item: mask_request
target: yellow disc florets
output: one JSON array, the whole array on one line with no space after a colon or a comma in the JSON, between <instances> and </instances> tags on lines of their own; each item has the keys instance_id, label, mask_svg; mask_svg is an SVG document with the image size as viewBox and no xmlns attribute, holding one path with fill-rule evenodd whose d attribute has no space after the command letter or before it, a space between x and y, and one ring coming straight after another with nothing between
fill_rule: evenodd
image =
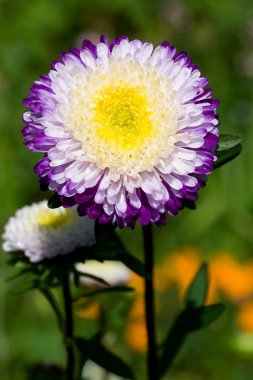
<instances>
[{"instance_id":1,"label":"yellow disc florets","mask_svg":"<svg viewBox=\"0 0 253 380\"><path fill-rule=\"evenodd\" d=\"M151 113L148 106L146 94L142 92L140 88L132 86L127 87L115 86L109 86L100 90L95 99L94 117L93 122L97 125L96 132L100 143L107 142L114 146L129 152L144 141L147 137L151 137L154 133L154 129L150 119Z\"/></svg>"},{"instance_id":2,"label":"yellow disc florets","mask_svg":"<svg viewBox=\"0 0 253 380\"><path fill-rule=\"evenodd\" d=\"M49 209L47 210L42 210L39 212L37 217L38 225L45 228L56 228L61 226L68 222L70 218L70 216L66 211L65 209L61 209L53 210Z\"/></svg>"}]
</instances>

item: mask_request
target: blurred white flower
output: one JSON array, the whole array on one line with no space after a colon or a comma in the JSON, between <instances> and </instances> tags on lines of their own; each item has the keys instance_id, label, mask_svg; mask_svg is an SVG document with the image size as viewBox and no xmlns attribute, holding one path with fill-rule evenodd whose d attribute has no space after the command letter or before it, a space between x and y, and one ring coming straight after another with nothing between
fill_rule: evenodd
<instances>
[{"instance_id":1,"label":"blurred white flower","mask_svg":"<svg viewBox=\"0 0 253 380\"><path fill-rule=\"evenodd\" d=\"M128 283L131 278L131 271L122 263L118 261L109 261L99 262L95 260L89 260L84 263L76 263L76 269L80 272L96 276L102 279L106 282L111 286L123 285ZM81 278L81 282L83 285L90 286L104 287L105 285L91 278L83 276Z\"/></svg>"},{"instance_id":2,"label":"blurred white flower","mask_svg":"<svg viewBox=\"0 0 253 380\"><path fill-rule=\"evenodd\" d=\"M94 222L86 217L80 218L75 209L66 209L62 207L55 209L49 209L47 205L47 201L44 201L20 208L14 216L10 218L4 228L3 239L3 250L7 252L21 250L28 257L31 262L38 262L44 259L55 257L53 256L68 254L78 247L95 245Z\"/></svg>"}]
</instances>

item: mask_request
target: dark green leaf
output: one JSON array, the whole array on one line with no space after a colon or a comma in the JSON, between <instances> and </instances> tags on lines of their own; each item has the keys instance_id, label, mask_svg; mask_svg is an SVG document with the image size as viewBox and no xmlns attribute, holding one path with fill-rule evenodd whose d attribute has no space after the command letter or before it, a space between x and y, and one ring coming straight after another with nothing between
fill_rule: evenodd
<instances>
[{"instance_id":1,"label":"dark green leaf","mask_svg":"<svg viewBox=\"0 0 253 380\"><path fill-rule=\"evenodd\" d=\"M91 350L89 344L87 340L82 338L77 338L76 343L77 343L77 347L83 356L83 350L85 359L89 358L107 371L113 373L118 376L129 379L134 379L133 373L130 367L121 359L116 355L108 350L100 344L97 337ZM95 336L94 339L95 341Z\"/></svg>"},{"instance_id":2,"label":"dark green leaf","mask_svg":"<svg viewBox=\"0 0 253 380\"><path fill-rule=\"evenodd\" d=\"M75 286L78 287L79 287L80 283L80 277L79 272L74 269L73 274L74 278L73 278Z\"/></svg>"},{"instance_id":3,"label":"dark green leaf","mask_svg":"<svg viewBox=\"0 0 253 380\"><path fill-rule=\"evenodd\" d=\"M160 379L170 367L174 359L178 353L180 349L183 344L186 337L185 331L180 329L181 325L180 327L179 319L177 318L173 326L170 330L162 346L162 351L161 356L158 361L158 379Z\"/></svg>"},{"instance_id":4,"label":"dark green leaf","mask_svg":"<svg viewBox=\"0 0 253 380\"><path fill-rule=\"evenodd\" d=\"M190 332L203 328L207 327L218 319L223 312L224 312L225 308L223 304L219 303L220 304L216 304L205 306L200 307L192 309L187 309L182 313L183 314L183 319L185 323L185 328L186 328L188 332Z\"/></svg>"},{"instance_id":5,"label":"dark green leaf","mask_svg":"<svg viewBox=\"0 0 253 380\"><path fill-rule=\"evenodd\" d=\"M5 279L5 282L7 282L11 281L20 277L31 270L30 267L28 268L26 268Z\"/></svg>"},{"instance_id":6,"label":"dark green leaf","mask_svg":"<svg viewBox=\"0 0 253 380\"><path fill-rule=\"evenodd\" d=\"M158 363L158 378L162 377L166 371L170 366L185 340L188 334L199 329L209 326L212 323L224 312L224 304L213 304L215 305L203 306L195 308L187 308L182 311L176 319L165 340L162 346L162 353Z\"/></svg>"},{"instance_id":7,"label":"dark green leaf","mask_svg":"<svg viewBox=\"0 0 253 380\"><path fill-rule=\"evenodd\" d=\"M59 327L62 331L64 328L64 318L55 298L54 295L49 287L42 287L37 290L40 290L41 292L45 297L48 301L52 308L54 312L58 322Z\"/></svg>"},{"instance_id":8,"label":"dark green leaf","mask_svg":"<svg viewBox=\"0 0 253 380\"><path fill-rule=\"evenodd\" d=\"M118 376L129 379L134 379L134 376L131 368L120 358L102 346L100 345L95 351L91 358L94 362L103 368L107 371L113 373Z\"/></svg>"},{"instance_id":9,"label":"dark green leaf","mask_svg":"<svg viewBox=\"0 0 253 380\"><path fill-rule=\"evenodd\" d=\"M106 293L115 292L129 292L134 291L134 288L130 287L122 286L117 286L113 287L109 287L97 289L94 290L89 292L83 293L79 296L74 299L74 302L79 300L80 298L93 296L102 294Z\"/></svg>"},{"instance_id":10,"label":"dark green leaf","mask_svg":"<svg viewBox=\"0 0 253 380\"><path fill-rule=\"evenodd\" d=\"M89 358L93 355L95 350L100 343L101 339L101 332L98 332L89 340L79 337L75 338L75 342L78 350L80 354L79 367L79 376L81 375L82 369L85 364Z\"/></svg>"},{"instance_id":11,"label":"dark green leaf","mask_svg":"<svg viewBox=\"0 0 253 380\"><path fill-rule=\"evenodd\" d=\"M48 207L52 209L58 208L62 206L61 199L61 197L56 193L54 193L52 197L48 200Z\"/></svg>"},{"instance_id":12,"label":"dark green leaf","mask_svg":"<svg viewBox=\"0 0 253 380\"><path fill-rule=\"evenodd\" d=\"M216 149L217 159L217 160L214 165L215 169L221 166L230 161L240 154L242 147L241 143L242 139L241 135L235 134L221 134L219 137L219 142Z\"/></svg>"},{"instance_id":13,"label":"dark green leaf","mask_svg":"<svg viewBox=\"0 0 253 380\"><path fill-rule=\"evenodd\" d=\"M26 285L21 285L14 288L10 290L10 294L16 295L22 293L35 289L37 287L33 284L24 284Z\"/></svg>"},{"instance_id":14,"label":"dark green leaf","mask_svg":"<svg viewBox=\"0 0 253 380\"><path fill-rule=\"evenodd\" d=\"M99 277L88 273L82 272L79 271L75 269L74 272L74 274L79 276L80 277L87 277L106 286L110 286L110 284L108 283L103 279Z\"/></svg>"},{"instance_id":15,"label":"dark green leaf","mask_svg":"<svg viewBox=\"0 0 253 380\"><path fill-rule=\"evenodd\" d=\"M138 259L134 256L127 252L123 253L125 254L121 253L119 256L119 260L123 262L127 267L140 276L144 278L150 278L150 276L146 273L144 264Z\"/></svg>"},{"instance_id":16,"label":"dark green leaf","mask_svg":"<svg viewBox=\"0 0 253 380\"><path fill-rule=\"evenodd\" d=\"M206 303L205 302L207 296L208 286L208 274L207 265L206 263L202 264L202 265L194 278L188 288L185 297L185 302L187 307L197 307L202 306Z\"/></svg>"}]
</instances>

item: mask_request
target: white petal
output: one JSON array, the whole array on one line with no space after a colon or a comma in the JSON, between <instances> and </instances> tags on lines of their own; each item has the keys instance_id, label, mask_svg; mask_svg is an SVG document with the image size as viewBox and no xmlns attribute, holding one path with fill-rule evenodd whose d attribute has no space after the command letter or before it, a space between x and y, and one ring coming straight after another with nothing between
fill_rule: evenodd
<instances>
[{"instance_id":1,"label":"white petal","mask_svg":"<svg viewBox=\"0 0 253 380\"><path fill-rule=\"evenodd\" d=\"M82 49L80 53L80 57L83 63L88 67L94 70L95 70L97 65L96 66L96 61L92 53L87 49Z\"/></svg>"},{"instance_id":2,"label":"white petal","mask_svg":"<svg viewBox=\"0 0 253 380\"><path fill-rule=\"evenodd\" d=\"M120 213L124 214L126 212L127 208L126 198L125 191L123 187L121 187L121 188L118 194L117 194L115 206L117 211Z\"/></svg>"},{"instance_id":3,"label":"white petal","mask_svg":"<svg viewBox=\"0 0 253 380\"><path fill-rule=\"evenodd\" d=\"M120 180L116 182L112 182L109 188L108 187L107 195L107 199L108 203L112 205L115 204L117 196L121 188L121 184L122 186L121 180Z\"/></svg>"},{"instance_id":4,"label":"white petal","mask_svg":"<svg viewBox=\"0 0 253 380\"><path fill-rule=\"evenodd\" d=\"M139 198L136 193L136 191L132 192L134 193L129 193L128 195L130 202L130 204L134 207L138 209L141 208L141 202Z\"/></svg>"}]
</instances>

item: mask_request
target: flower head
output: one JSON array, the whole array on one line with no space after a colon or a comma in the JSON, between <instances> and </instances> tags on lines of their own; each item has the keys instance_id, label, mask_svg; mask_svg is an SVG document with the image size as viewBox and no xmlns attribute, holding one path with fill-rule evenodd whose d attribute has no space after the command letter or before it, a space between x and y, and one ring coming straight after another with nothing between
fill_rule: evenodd
<instances>
[{"instance_id":1,"label":"flower head","mask_svg":"<svg viewBox=\"0 0 253 380\"><path fill-rule=\"evenodd\" d=\"M25 144L31 151L42 152L46 155L36 164L35 169L41 182L59 194L64 207L76 206L80 215L87 215L91 218L98 219L100 223L117 223L119 227L129 226L133 227L137 219L143 225L153 222L159 225L166 223L166 214L175 215L183 208L185 199L196 201L198 191L205 183L206 177L212 170L218 138L216 108L219 102L211 97L212 90L205 87L208 82L184 52L178 52L165 41L154 50L151 43L144 43L139 40L129 41L126 36L116 39L110 46L103 35L96 46L89 41L85 40L81 49L74 49L67 53L62 53L62 59L53 63L51 71L33 84L29 98L23 102L30 110L24 113L23 119L26 126L23 130Z\"/></svg>"},{"instance_id":2,"label":"flower head","mask_svg":"<svg viewBox=\"0 0 253 380\"><path fill-rule=\"evenodd\" d=\"M4 241L3 246L3 251L13 251L22 250L31 262L38 262L44 259L51 258L58 255L63 255L71 252L78 247L95 245L94 227L94 223L87 218L79 218L77 214L74 210L61 207L57 209L48 209L46 200L42 202L23 207L16 212L15 216L11 217L5 226L3 236Z\"/></svg>"}]
</instances>

